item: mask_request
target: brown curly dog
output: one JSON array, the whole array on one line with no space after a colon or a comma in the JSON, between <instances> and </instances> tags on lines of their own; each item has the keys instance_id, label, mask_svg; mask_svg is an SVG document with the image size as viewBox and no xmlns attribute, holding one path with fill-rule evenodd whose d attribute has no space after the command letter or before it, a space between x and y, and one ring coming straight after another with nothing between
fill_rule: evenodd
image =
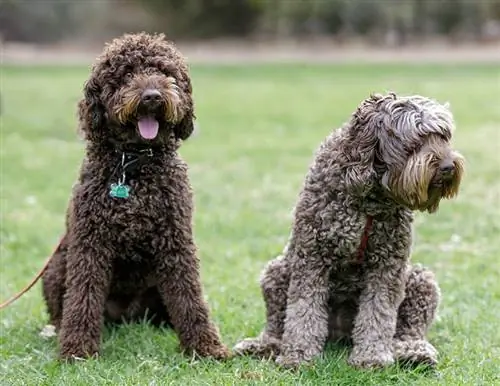
<instances>
[{"instance_id":1,"label":"brown curly dog","mask_svg":"<svg viewBox=\"0 0 500 386\"><path fill-rule=\"evenodd\" d=\"M307 175L296 206L290 238L283 254L269 263L262 274L261 285L267 313L266 327L260 336L243 340L234 347L237 354L276 355L277 364L293 367L312 360L321 353L328 339L346 337L354 343L348 362L355 367L367 368L389 365L396 360L434 365L437 361L437 350L426 340L426 333L434 318L441 292L434 276L429 270L410 264L413 210L436 212L442 199L454 197L458 193L464 169L464 159L450 144L455 127L452 115L446 106L423 96L400 97L392 93L387 95L373 95L361 103L348 123L328 136L319 148Z\"/></svg>"},{"instance_id":2,"label":"brown curly dog","mask_svg":"<svg viewBox=\"0 0 500 386\"><path fill-rule=\"evenodd\" d=\"M51 321L59 333L60 355L63 359L92 356L98 353L103 322L137 321L149 316L154 324L168 324L174 327L184 351L224 359L230 352L221 342L217 328L210 320L209 309L203 297L197 252L192 229L193 198L186 165L177 153L180 143L192 134L194 116L191 85L187 65L179 52L164 36L141 33L124 35L108 44L94 65L84 88L84 97L79 103L80 129L86 141L86 155L67 210L66 232L43 278L43 291Z\"/></svg>"}]
</instances>

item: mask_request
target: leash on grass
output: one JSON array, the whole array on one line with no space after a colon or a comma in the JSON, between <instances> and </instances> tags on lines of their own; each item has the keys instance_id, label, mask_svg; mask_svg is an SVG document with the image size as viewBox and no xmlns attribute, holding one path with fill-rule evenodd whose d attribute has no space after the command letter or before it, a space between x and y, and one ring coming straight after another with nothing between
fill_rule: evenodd
<instances>
[{"instance_id":1,"label":"leash on grass","mask_svg":"<svg viewBox=\"0 0 500 386\"><path fill-rule=\"evenodd\" d=\"M54 253L48 257L40 270L27 286L26 286L20 291L12 297L6 301L0 304L0 310L5 308L14 302L22 296L27 292L35 285L45 272L47 269L49 264L52 259ZM62 242L62 238L58 244L54 252L59 248Z\"/></svg>"}]
</instances>

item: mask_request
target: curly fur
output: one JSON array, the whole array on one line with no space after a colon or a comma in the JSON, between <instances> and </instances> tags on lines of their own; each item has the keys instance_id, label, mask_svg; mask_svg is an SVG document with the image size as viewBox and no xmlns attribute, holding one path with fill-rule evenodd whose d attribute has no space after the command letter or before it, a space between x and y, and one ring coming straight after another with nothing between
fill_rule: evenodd
<instances>
[{"instance_id":1,"label":"curly fur","mask_svg":"<svg viewBox=\"0 0 500 386\"><path fill-rule=\"evenodd\" d=\"M109 43L98 58L84 87L84 97L79 103L79 128L86 141L86 154L67 211L66 232L43 277L43 294L47 304L51 323L58 329L62 359L91 356L98 353L103 322L137 321L149 317L155 325L168 324L174 327L183 349L201 356L228 357L228 350L221 342L217 328L210 320L208 307L203 297L197 252L192 230L193 198L186 165L176 152L182 141L187 139L193 130L194 117L191 82L185 61L176 48L161 35L125 34ZM124 199L109 196L109 187L115 177L114 170L128 149L147 149L151 156L136 165L135 170L127 171L127 183L131 188L130 198ZM154 138L145 138L138 127L144 117L158 123L158 132Z\"/></svg>"},{"instance_id":2,"label":"curly fur","mask_svg":"<svg viewBox=\"0 0 500 386\"><path fill-rule=\"evenodd\" d=\"M436 212L442 198L451 198L457 194L464 169L464 158L451 148L450 142L454 128L452 116L447 107L422 96L399 97L392 93L387 95L373 95L362 102L348 123L327 137L320 147L306 177L296 206L290 238L281 256L271 261L263 271L260 283L266 307L267 324L259 337L246 339L236 345L235 350L239 355L276 356L279 364L292 367L311 360L321 353L328 339L348 338L353 345L348 363L361 368L385 366L398 360L432 364L437 363L437 351L426 339L426 333L434 318L440 297L440 290L432 272L410 264L413 210ZM361 264L357 260L357 253L368 216L373 217L373 225Z\"/></svg>"}]
</instances>

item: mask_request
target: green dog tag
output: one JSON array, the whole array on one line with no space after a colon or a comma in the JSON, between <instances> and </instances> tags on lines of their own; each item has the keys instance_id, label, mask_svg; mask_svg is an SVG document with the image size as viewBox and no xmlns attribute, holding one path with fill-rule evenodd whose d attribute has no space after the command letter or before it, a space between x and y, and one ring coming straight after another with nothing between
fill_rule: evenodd
<instances>
[{"instance_id":1,"label":"green dog tag","mask_svg":"<svg viewBox=\"0 0 500 386\"><path fill-rule=\"evenodd\" d=\"M129 196L130 187L126 185L120 184L112 184L110 188L110 192L109 193L111 197L118 198L128 198Z\"/></svg>"}]
</instances>

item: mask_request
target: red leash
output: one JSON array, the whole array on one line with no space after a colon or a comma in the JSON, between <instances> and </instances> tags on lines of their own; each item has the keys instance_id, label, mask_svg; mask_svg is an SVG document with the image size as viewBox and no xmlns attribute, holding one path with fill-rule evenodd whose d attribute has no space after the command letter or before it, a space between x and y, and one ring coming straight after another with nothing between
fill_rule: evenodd
<instances>
[{"instance_id":1,"label":"red leash","mask_svg":"<svg viewBox=\"0 0 500 386\"><path fill-rule=\"evenodd\" d=\"M364 258L364 254L367 247L370 232L372 228L373 222L373 217L371 216L367 216L365 225L363 233L360 244L358 250L358 254L357 261L358 263L362 263Z\"/></svg>"},{"instance_id":2,"label":"red leash","mask_svg":"<svg viewBox=\"0 0 500 386\"><path fill-rule=\"evenodd\" d=\"M62 237L52 255L48 257L40 271L37 274L31 281L29 284L16 294L12 297L6 301L0 304L0 310L1 310L11 304L18 299L32 288L38 281L42 276L47 269L50 262L51 261L54 254L60 246L62 242Z\"/></svg>"}]
</instances>

